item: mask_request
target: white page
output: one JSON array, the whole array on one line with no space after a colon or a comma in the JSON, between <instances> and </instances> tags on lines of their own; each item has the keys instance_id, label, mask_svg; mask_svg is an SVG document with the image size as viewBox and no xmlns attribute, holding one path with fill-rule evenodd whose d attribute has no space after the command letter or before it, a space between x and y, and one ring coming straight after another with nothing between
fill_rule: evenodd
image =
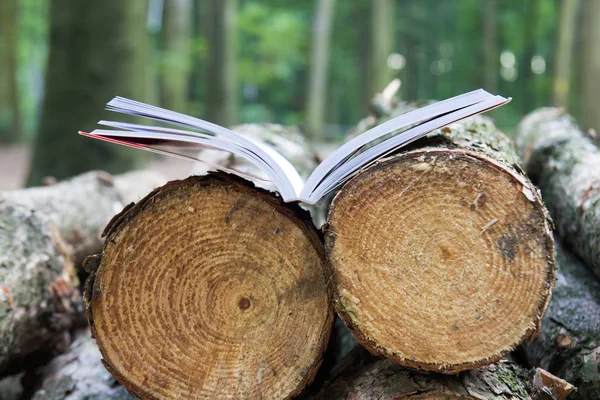
<instances>
[{"instance_id":1,"label":"white page","mask_svg":"<svg viewBox=\"0 0 600 400\"><path fill-rule=\"evenodd\" d=\"M438 118L429 121L412 128L401 134L390 138L374 146L350 160L329 175L308 199L310 204L314 204L322 197L337 187L350 177L358 170L367 166L378 159L417 139L422 137L436 129L441 128L451 123L505 104L511 100L498 96L492 96L492 99L458 110Z\"/></svg>"},{"instance_id":2,"label":"white page","mask_svg":"<svg viewBox=\"0 0 600 400\"><path fill-rule=\"evenodd\" d=\"M265 146L259 145L255 142L226 128L200 119L128 99L117 97L107 104L107 109L112 111L149 118L171 124L197 129L217 135L221 135L225 138L253 152L270 166L265 172L272 178L285 201L298 197L303 185L302 179L291 163L273 149L265 150Z\"/></svg>"},{"instance_id":3,"label":"white page","mask_svg":"<svg viewBox=\"0 0 600 400\"><path fill-rule=\"evenodd\" d=\"M440 102L435 103L402 115L385 122L365 132L349 141L336 150L321 163L309 177L299 197L307 199L324 177L342 163L348 157L353 154L362 147L372 141L402 128L426 120L434 118L445 113L483 101L495 96L482 89L478 89Z\"/></svg>"},{"instance_id":4,"label":"white page","mask_svg":"<svg viewBox=\"0 0 600 400\"><path fill-rule=\"evenodd\" d=\"M211 169L224 171L225 172L240 176L249 180L255 180L266 183L271 181L265 181L263 178L245 173L236 169L223 167L223 166L210 163L192 156L174 152L162 149L147 145L143 145L132 141L120 140L107 136L101 136L90 133L79 131L80 135L96 139L126 146L158 154L191 161L195 161L207 166ZM212 149L214 147L208 147Z\"/></svg>"}]
</instances>

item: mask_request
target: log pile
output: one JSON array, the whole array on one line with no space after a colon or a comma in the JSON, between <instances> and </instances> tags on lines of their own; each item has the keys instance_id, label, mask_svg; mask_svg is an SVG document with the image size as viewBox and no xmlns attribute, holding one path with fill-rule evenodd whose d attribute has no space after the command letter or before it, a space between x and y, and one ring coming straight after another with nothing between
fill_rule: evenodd
<instances>
[{"instance_id":1,"label":"log pile","mask_svg":"<svg viewBox=\"0 0 600 400\"><path fill-rule=\"evenodd\" d=\"M44 367L0 384L0 389L20 381L21 391L5 389L15 399L265 399L418 399L433 398L562 400L600 398L599 355L600 285L590 271L596 236L580 237L595 205L595 182L585 181L586 188L574 201L546 172L559 158L543 161L550 152L520 137L539 133L544 118L525 119L516 138L534 182L530 181L512 144L487 117L474 117L446 127L359 172L336 193L333 201L311 215L297 205L284 203L276 194L227 173L210 173L168 183L156 189L142 186L143 199L128 206L121 179L98 174L43 188L1 194L0 211L0 260L1 268L0 317L0 346L0 376L19 372L34 358L62 353ZM251 125L236 128L260 139L287 137L281 149L294 150L286 156L310 173L316 158L294 129L270 125ZM410 110L412 105L397 102L388 94L377 99L373 115L354 131ZM90 274L84 289L82 307L75 271L84 255L99 251L83 263ZM212 163L253 173L251 166L216 153ZM551 218L542 201L542 195L549 204L561 238L569 248L557 247L558 272ZM576 235L566 223L561 227L561 211L577 215L581 228ZM571 167L554 175L576 183L583 168ZM83 311L90 326L69 346ZM320 231L315 226L314 215L327 221ZM504 359L521 344L514 362ZM574 251L584 262L577 260L567 252Z\"/></svg>"},{"instance_id":2,"label":"log pile","mask_svg":"<svg viewBox=\"0 0 600 400\"><path fill-rule=\"evenodd\" d=\"M160 183L162 179L154 174L139 172L113 177L103 172L91 172L51 186L4 192L0 194L0 377L24 370L30 371L58 353L64 352L71 341L70 332L74 328L85 323L82 300L79 292L76 266L84 255L101 247L100 231L115 212L137 197L140 192L146 192Z\"/></svg>"}]
</instances>

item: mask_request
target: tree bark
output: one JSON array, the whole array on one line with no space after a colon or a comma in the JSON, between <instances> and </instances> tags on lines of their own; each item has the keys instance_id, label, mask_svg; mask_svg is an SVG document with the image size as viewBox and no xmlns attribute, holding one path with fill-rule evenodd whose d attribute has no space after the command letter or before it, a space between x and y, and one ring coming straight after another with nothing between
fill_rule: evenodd
<instances>
[{"instance_id":1,"label":"tree bark","mask_svg":"<svg viewBox=\"0 0 600 400\"><path fill-rule=\"evenodd\" d=\"M322 140L324 137L324 131L328 88L327 82L329 63L328 61L335 2L335 0L317 0L315 10L314 17L311 49L312 53L309 76L309 82L306 108L307 112L307 124L310 136L314 140Z\"/></svg>"},{"instance_id":2,"label":"tree bark","mask_svg":"<svg viewBox=\"0 0 600 400\"><path fill-rule=\"evenodd\" d=\"M21 135L21 124L20 101L17 76L18 37L17 32L18 28L17 23L17 0L5 0L0 3L0 53L2 56L0 58L0 141L13 142L18 141Z\"/></svg>"},{"instance_id":3,"label":"tree bark","mask_svg":"<svg viewBox=\"0 0 600 400\"><path fill-rule=\"evenodd\" d=\"M567 107L569 101L571 74L571 66L573 63L573 51L576 27L577 14L579 7L579 0L562 0L560 4L560 17L559 28L557 36L556 46L555 67L553 83L553 105L560 107Z\"/></svg>"},{"instance_id":4,"label":"tree bark","mask_svg":"<svg viewBox=\"0 0 600 400\"><path fill-rule=\"evenodd\" d=\"M0 266L0 329L0 376L23 367L29 367L43 360L48 353L59 351L55 346L68 344L68 332L83 312L78 290L73 261L80 263L84 256L101 248L100 231L116 212L129 202L140 197L158 185L161 180L154 174L139 172L113 177L103 172L91 172L51 186L4 192L0 193Z\"/></svg>"},{"instance_id":5,"label":"tree bark","mask_svg":"<svg viewBox=\"0 0 600 400\"><path fill-rule=\"evenodd\" d=\"M600 169L600 151L591 138L579 129L573 119L561 109L545 108L531 113L522 120L517 130L515 139L524 161L525 168L532 179L540 187L561 239L592 268L598 277L600 277L600 213L600 181L597 174Z\"/></svg>"},{"instance_id":6,"label":"tree bark","mask_svg":"<svg viewBox=\"0 0 600 400\"><path fill-rule=\"evenodd\" d=\"M57 229L62 238L70 248L70 253L75 264L79 265L87 255L99 252L102 246L100 234L107 222L127 204L140 199L153 189L166 182L161 176L154 173L138 171L115 176L101 171L92 171L50 186L38 187L12 191L0 192L0 201L2 200L25 207L37 214L43 214Z\"/></svg>"},{"instance_id":7,"label":"tree bark","mask_svg":"<svg viewBox=\"0 0 600 400\"><path fill-rule=\"evenodd\" d=\"M403 365L426 370L452 373L485 365L498 360L537 331L549 297L554 275L554 251L549 218L537 190L518 167L519 161L510 141L486 117L474 117L448 126L362 171L339 190L331 205L325 230L325 241L336 310L362 345Z\"/></svg>"},{"instance_id":8,"label":"tree bark","mask_svg":"<svg viewBox=\"0 0 600 400\"><path fill-rule=\"evenodd\" d=\"M75 323L78 315L82 310L74 269L69 257L68 251L59 234L45 217L26 207L3 200L0 205L0 278L0 376L11 374L44 360L46 356L69 344L69 331Z\"/></svg>"},{"instance_id":9,"label":"tree bark","mask_svg":"<svg viewBox=\"0 0 600 400\"><path fill-rule=\"evenodd\" d=\"M205 17L205 23L207 30L208 53L209 59L206 84L207 92L205 97L207 101L207 118L212 122L225 126L231 126L237 122L237 114L238 92L236 73L237 33L237 0L211 0L206 2L207 10Z\"/></svg>"},{"instance_id":10,"label":"tree bark","mask_svg":"<svg viewBox=\"0 0 600 400\"><path fill-rule=\"evenodd\" d=\"M556 284L548 309L544 317L540 334L535 340L524 347L530 364L541 367L577 386L578 391L571 399L590 400L600 398L600 331L600 284L587 267L578 259L560 246L557 246L557 262L558 266Z\"/></svg>"},{"instance_id":11,"label":"tree bark","mask_svg":"<svg viewBox=\"0 0 600 400\"><path fill-rule=\"evenodd\" d=\"M102 357L95 342L86 328L71 345L66 353L52 360L41 372L43 379L41 386L34 394L33 400L135 400L133 396L128 393L126 389L118 384L102 364Z\"/></svg>"},{"instance_id":12,"label":"tree bark","mask_svg":"<svg viewBox=\"0 0 600 400\"><path fill-rule=\"evenodd\" d=\"M248 182L220 172L203 177L191 177L185 180L168 183L116 217L105 231L106 239L99 267L86 282L85 303L91 328L109 372L133 394L146 399L177 398L292 398L311 380L320 364L329 335L333 317L324 269L325 256L321 241L306 212L296 206L286 204L272 194L254 187Z\"/></svg>"},{"instance_id":13,"label":"tree bark","mask_svg":"<svg viewBox=\"0 0 600 400\"><path fill-rule=\"evenodd\" d=\"M451 398L478 400L484 399L488 400L523 399L537 400L564 399L573 389L572 385L542 371L529 371L511 362L504 361L468 371L459 375L450 376L441 374L423 373L408 369L396 364L389 360L381 359L368 355L364 349L357 349L346 359L338 377L319 392L306 398L313 400L385 400Z\"/></svg>"},{"instance_id":14,"label":"tree bark","mask_svg":"<svg viewBox=\"0 0 600 400\"><path fill-rule=\"evenodd\" d=\"M140 162L141 152L135 150L91 140L77 135L77 131L95 128L107 101L117 95L144 101L146 92L147 46L146 18L147 0L107 0L100 2L72 2L68 0L52 0L50 6L49 58L45 82L45 93L41 113L40 128L33 147L32 162L28 180L28 185L40 185L44 176L53 176L60 180L93 169L102 169L114 174L130 170Z\"/></svg>"},{"instance_id":15,"label":"tree bark","mask_svg":"<svg viewBox=\"0 0 600 400\"><path fill-rule=\"evenodd\" d=\"M600 101L600 82L597 78L600 74L600 49L597 44L600 39L600 24L597 23L600 17L600 2L593 0L584 0L583 13L582 54L582 58L580 74L581 90L582 112L583 117L582 122L584 129L593 129L600 132L600 114L598 112L597 106Z\"/></svg>"},{"instance_id":16,"label":"tree bark","mask_svg":"<svg viewBox=\"0 0 600 400\"><path fill-rule=\"evenodd\" d=\"M188 90L190 83L190 73L191 59L190 55L191 43L192 4L191 0L172 0L164 2L161 37L162 63L159 78L160 104L165 108L185 113L187 110Z\"/></svg>"}]
</instances>

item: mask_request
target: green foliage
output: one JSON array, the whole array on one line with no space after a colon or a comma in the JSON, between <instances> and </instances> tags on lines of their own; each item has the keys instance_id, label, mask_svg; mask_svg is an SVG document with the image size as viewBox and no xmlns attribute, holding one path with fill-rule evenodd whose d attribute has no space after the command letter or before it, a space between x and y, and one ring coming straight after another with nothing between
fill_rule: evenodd
<instances>
[{"instance_id":1,"label":"green foliage","mask_svg":"<svg viewBox=\"0 0 600 400\"><path fill-rule=\"evenodd\" d=\"M315 1L293 2L286 0L239 0L237 70L240 122L277 122L291 124L304 124L311 37ZM402 81L401 94L405 100L426 99L441 99L483 86L483 2L479 0L397 0L394 4L394 52L402 55L406 61L404 67L392 73ZM558 1L522 0L497 0L497 44L498 90L501 95L514 97L512 103L493 112L499 127L510 130L525 112L550 103L553 80L553 68L559 9ZM336 1L330 48L326 119L330 137L343 132L367 113L368 101L374 94L369 86L371 72L368 65L372 27L370 0ZM48 0L18 0L18 79L23 127L30 139L36 130L40 115L40 104L45 89L44 74L48 52ZM148 33L154 44L151 64L159 71L154 81L191 62L191 76L189 80L187 112L203 117L211 97L206 92L206 70L211 61L208 57L208 45L202 20L204 1L194 0L193 28L188 57L157 50L161 33L156 30ZM515 56L514 77L501 69L500 56L506 50ZM543 57L546 69L540 74L531 73L530 65L532 55ZM578 115L580 95L574 82L571 86L571 111ZM7 114L0 101L0 125ZM156 92L155 82L148 81L149 91Z\"/></svg>"}]
</instances>

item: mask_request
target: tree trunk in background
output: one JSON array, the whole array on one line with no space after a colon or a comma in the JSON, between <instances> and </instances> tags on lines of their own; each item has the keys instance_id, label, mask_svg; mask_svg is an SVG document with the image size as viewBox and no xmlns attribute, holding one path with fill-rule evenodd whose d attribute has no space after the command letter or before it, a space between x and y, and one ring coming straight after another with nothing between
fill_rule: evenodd
<instances>
[{"instance_id":1,"label":"tree trunk in background","mask_svg":"<svg viewBox=\"0 0 600 400\"><path fill-rule=\"evenodd\" d=\"M483 46L484 68L484 77L483 84L485 89L493 93L497 92L499 54L498 53L497 16L497 0L486 0L483 6Z\"/></svg>"},{"instance_id":2,"label":"tree trunk in background","mask_svg":"<svg viewBox=\"0 0 600 400\"><path fill-rule=\"evenodd\" d=\"M212 122L225 126L231 126L237 122L237 100L238 96L236 72L237 34L236 24L237 0L211 0L206 3L207 9L205 15L206 34L208 49L207 92L206 96L207 102L207 118Z\"/></svg>"},{"instance_id":3,"label":"tree trunk in background","mask_svg":"<svg viewBox=\"0 0 600 400\"><path fill-rule=\"evenodd\" d=\"M392 0L373 0L371 7L371 41L370 64L370 91L371 96L382 91L390 82L393 78L392 70L387 66L387 58L393 52L394 22L394 4Z\"/></svg>"},{"instance_id":4,"label":"tree trunk in background","mask_svg":"<svg viewBox=\"0 0 600 400\"><path fill-rule=\"evenodd\" d=\"M571 65L573 62L573 52L576 24L577 13L579 5L579 0L562 0L560 8L560 21L556 44L555 71L553 86L553 105L559 107L566 107L568 103L571 71Z\"/></svg>"},{"instance_id":5,"label":"tree trunk in background","mask_svg":"<svg viewBox=\"0 0 600 400\"><path fill-rule=\"evenodd\" d=\"M528 112L535 108L535 76L532 71L531 64L532 59L535 54L536 46L536 12L538 8L538 4L537 0L529 0L523 3L523 50L519 64L519 74L521 77L521 93L523 112Z\"/></svg>"},{"instance_id":6,"label":"tree trunk in background","mask_svg":"<svg viewBox=\"0 0 600 400\"><path fill-rule=\"evenodd\" d=\"M336 0L317 0L314 16L312 39L312 50L307 101L306 109L307 115L307 122L309 133L313 139L318 140L323 138L324 134L325 117L326 113L328 63L329 49L333 19L333 11Z\"/></svg>"},{"instance_id":7,"label":"tree trunk in background","mask_svg":"<svg viewBox=\"0 0 600 400\"><path fill-rule=\"evenodd\" d=\"M597 22L600 17L600 1L594 0L585 0L584 10L583 31L581 82L582 109L583 123L584 129L594 129L600 132L600 114L598 111L598 105L600 101L600 81L598 77L600 74L600 47L597 42L600 40L600 24Z\"/></svg>"},{"instance_id":8,"label":"tree trunk in background","mask_svg":"<svg viewBox=\"0 0 600 400\"><path fill-rule=\"evenodd\" d=\"M145 101L146 85L145 79L147 43L146 20L147 0L107 0L100 2L73 2L66 0L52 0L50 7L50 49L46 79L45 95L42 107L40 128L34 145L31 169L29 173L28 184L39 184L44 176L51 175L59 179L65 178L91 169L102 169L113 173L132 169L139 161L142 152L96 141L76 135L78 130L92 130L103 115L104 105L114 96L119 95Z\"/></svg>"},{"instance_id":9,"label":"tree trunk in background","mask_svg":"<svg viewBox=\"0 0 600 400\"><path fill-rule=\"evenodd\" d=\"M192 5L191 0L171 0L164 3L162 24L161 43L162 59L159 80L160 102L162 107L180 112L187 112L188 89L190 81L190 53L191 37Z\"/></svg>"},{"instance_id":10,"label":"tree trunk in background","mask_svg":"<svg viewBox=\"0 0 600 400\"><path fill-rule=\"evenodd\" d=\"M402 37L404 47L406 63L404 70L404 75L402 81L402 96L403 100L412 101L418 99L418 88L419 66L416 53L419 42L419 38L415 30L418 24L416 18L417 4L406 0L402 2L402 6L406 15L404 19L407 23L407 29L404 30Z\"/></svg>"},{"instance_id":11,"label":"tree trunk in background","mask_svg":"<svg viewBox=\"0 0 600 400\"><path fill-rule=\"evenodd\" d=\"M17 80L17 0L2 0L0 3L0 141L12 142L17 141L21 133L21 121L20 114L18 85Z\"/></svg>"}]
</instances>

